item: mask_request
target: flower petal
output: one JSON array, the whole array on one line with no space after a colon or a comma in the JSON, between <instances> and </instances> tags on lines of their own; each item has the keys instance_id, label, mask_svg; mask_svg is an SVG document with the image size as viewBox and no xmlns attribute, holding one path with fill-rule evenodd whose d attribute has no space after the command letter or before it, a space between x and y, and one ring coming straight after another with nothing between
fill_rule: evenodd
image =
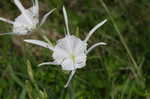
<instances>
[{"instance_id":1,"label":"flower petal","mask_svg":"<svg viewBox=\"0 0 150 99\"><path fill-rule=\"evenodd\" d=\"M38 65L39 67L45 65L60 65L56 62L45 62L43 63L42 63Z\"/></svg>"},{"instance_id":2,"label":"flower petal","mask_svg":"<svg viewBox=\"0 0 150 99\"><path fill-rule=\"evenodd\" d=\"M52 56L55 61L60 64L67 58L69 58L68 53L62 49L56 48L55 47L54 52Z\"/></svg>"},{"instance_id":3,"label":"flower petal","mask_svg":"<svg viewBox=\"0 0 150 99\"><path fill-rule=\"evenodd\" d=\"M85 53L84 52L86 49L87 44L86 43L82 41L78 38L72 35L70 36L66 36L65 38L58 40L57 45L56 44L55 48L61 49L67 52L68 53L75 53L73 54L77 55L81 53Z\"/></svg>"},{"instance_id":4,"label":"flower petal","mask_svg":"<svg viewBox=\"0 0 150 99\"><path fill-rule=\"evenodd\" d=\"M81 68L85 66L86 64L86 54L81 54L81 55L76 57L75 64L76 69L77 68Z\"/></svg>"},{"instance_id":5,"label":"flower petal","mask_svg":"<svg viewBox=\"0 0 150 99\"><path fill-rule=\"evenodd\" d=\"M64 6L63 7L63 13L65 22L67 33L67 35L71 35L70 34L68 23L68 19L66 10Z\"/></svg>"},{"instance_id":6,"label":"flower petal","mask_svg":"<svg viewBox=\"0 0 150 99\"><path fill-rule=\"evenodd\" d=\"M34 7L35 5L35 4L34 0L31 0L33 5Z\"/></svg>"},{"instance_id":7,"label":"flower petal","mask_svg":"<svg viewBox=\"0 0 150 99\"><path fill-rule=\"evenodd\" d=\"M18 34L20 33L8 32L6 33L0 33L0 37L2 35L11 35Z\"/></svg>"},{"instance_id":8,"label":"flower petal","mask_svg":"<svg viewBox=\"0 0 150 99\"><path fill-rule=\"evenodd\" d=\"M47 48L51 49L49 50L54 50L53 46L48 44L48 43L38 40L33 40L27 39L23 41L25 41L25 42L37 45Z\"/></svg>"},{"instance_id":9,"label":"flower petal","mask_svg":"<svg viewBox=\"0 0 150 99\"><path fill-rule=\"evenodd\" d=\"M81 53L85 53L87 49L87 43L84 42L80 40L77 41L77 39L74 43L75 48L74 46L75 51L74 49L75 56L76 54L77 56L83 54Z\"/></svg>"},{"instance_id":10,"label":"flower petal","mask_svg":"<svg viewBox=\"0 0 150 99\"><path fill-rule=\"evenodd\" d=\"M10 20L0 17L0 20L6 22L10 24L14 24L14 22Z\"/></svg>"},{"instance_id":11,"label":"flower petal","mask_svg":"<svg viewBox=\"0 0 150 99\"><path fill-rule=\"evenodd\" d=\"M65 70L72 71L70 70L75 70L76 69L72 60L68 58L69 59L65 59L61 65L62 65L62 69Z\"/></svg>"},{"instance_id":12,"label":"flower petal","mask_svg":"<svg viewBox=\"0 0 150 99\"><path fill-rule=\"evenodd\" d=\"M15 22L13 26L13 32L19 35L25 35L30 32L32 31L31 27L20 23L18 25L18 22Z\"/></svg>"},{"instance_id":13,"label":"flower petal","mask_svg":"<svg viewBox=\"0 0 150 99\"><path fill-rule=\"evenodd\" d=\"M108 44L104 42L101 42L97 43L93 45L87 50L87 55L90 51L91 53L91 49L92 50L96 47L102 45L106 45Z\"/></svg>"},{"instance_id":14,"label":"flower petal","mask_svg":"<svg viewBox=\"0 0 150 99\"><path fill-rule=\"evenodd\" d=\"M96 25L95 27L90 30L85 40L83 41L87 42L93 33L100 27L107 22L107 19L105 19L105 20Z\"/></svg>"},{"instance_id":15,"label":"flower petal","mask_svg":"<svg viewBox=\"0 0 150 99\"><path fill-rule=\"evenodd\" d=\"M66 37L57 41L57 45L54 47L57 49L61 49L69 53L73 52L72 51L71 46L71 41L72 41L70 36L66 36Z\"/></svg>"},{"instance_id":16,"label":"flower petal","mask_svg":"<svg viewBox=\"0 0 150 99\"><path fill-rule=\"evenodd\" d=\"M39 5L38 0L35 0L35 9L36 7L35 12L36 10L38 14L39 12Z\"/></svg>"},{"instance_id":17,"label":"flower petal","mask_svg":"<svg viewBox=\"0 0 150 99\"><path fill-rule=\"evenodd\" d=\"M50 14L56 10L56 8L53 9L44 15L41 21L40 26L43 25L46 20Z\"/></svg>"}]
</instances>

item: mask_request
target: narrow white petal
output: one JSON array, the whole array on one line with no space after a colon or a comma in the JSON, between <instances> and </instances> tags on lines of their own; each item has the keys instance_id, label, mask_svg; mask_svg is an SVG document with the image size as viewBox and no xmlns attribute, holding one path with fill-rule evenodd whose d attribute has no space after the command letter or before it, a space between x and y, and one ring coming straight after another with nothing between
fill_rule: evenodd
<instances>
[{"instance_id":1,"label":"narrow white petal","mask_svg":"<svg viewBox=\"0 0 150 99\"><path fill-rule=\"evenodd\" d=\"M39 4L38 0L35 0L35 5L38 10L39 8Z\"/></svg>"},{"instance_id":2,"label":"narrow white petal","mask_svg":"<svg viewBox=\"0 0 150 99\"><path fill-rule=\"evenodd\" d=\"M68 19L66 10L64 6L63 7L63 12L65 23L66 27L67 35L70 35L69 27L68 23Z\"/></svg>"},{"instance_id":3,"label":"narrow white petal","mask_svg":"<svg viewBox=\"0 0 150 99\"><path fill-rule=\"evenodd\" d=\"M37 17L39 17L39 7L38 0L32 0L33 6L31 7L32 9L32 13ZM29 9L30 9L30 8L29 7Z\"/></svg>"},{"instance_id":4,"label":"narrow white petal","mask_svg":"<svg viewBox=\"0 0 150 99\"><path fill-rule=\"evenodd\" d=\"M107 22L107 19L105 19L105 20L96 25L95 27L90 30L85 40L83 41L87 42L93 33L100 27Z\"/></svg>"},{"instance_id":5,"label":"narrow white petal","mask_svg":"<svg viewBox=\"0 0 150 99\"><path fill-rule=\"evenodd\" d=\"M44 15L41 21L40 26L44 24L49 15L57 9L55 8L53 9Z\"/></svg>"},{"instance_id":6,"label":"narrow white petal","mask_svg":"<svg viewBox=\"0 0 150 99\"><path fill-rule=\"evenodd\" d=\"M23 41L25 41L25 42L37 45L47 48L51 49L49 50L54 50L53 46L48 44L49 43L47 43L43 41L37 40L32 40L28 39Z\"/></svg>"},{"instance_id":7,"label":"narrow white petal","mask_svg":"<svg viewBox=\"0 0 150 99\"><path fill-rule=\"evenodd\" d=\"M35 0L35 7L34 5L35 9L35 11L39 16L39 4L38 0Z\"/></svg>"},{"instance_id":8,"label":"narrow white petal","mask_svg":"<svg viewBox=\"0 0 150 99\"><path fill-rule=\"evenodd\" d=\"M35 4L34 0L31 0L33 5L34 7L35 5Z\"/></svg>"},{"instance_id":9,"label":"narrow white petal","mask_svg":"<svg viewBox=\"0 0 150 99\"><path fill-rule=\"evenodd\" d=\"M14 22L10 20L0 17L0 20L6 22L10 24L14 24Z\"/></svg>"},{"instance_id":10,"label":"narrow white petal","mask_svg":"<svg viewBox=\"0 0 150 99\"><path fill-rule=\"evenodd\" d=\"M18 34L13 32L8 32L8 33L0 33L0 37L1 35L14 35L14 34ZM19 33L18 33L19 34Z\"/></svg>"},{"instance_id":11,"label":"narrow white petal","mask_svg":"<svg viewBox=\"0 0 150 99\"><path fill-rule=\"evenodd\" d=\"M21 12L29 23L32 24L32 21L29 17L25 10L25 9L21 3L20 0L14 0L14 2Z\"/></svg>"},{"instance_id":12,"label":"narrow white petal","mask_svg":"<svg viewBox=\"0 0 150 99\"><path fill-rule=\"evenodd\" d=\"M97 43L92 46L87 50L87 54L96 47L102 45L107 45L107 44L103 42L98 42L100 43Z\"/></svg>"},{"instance_id":13,"label":"narrow white petal","mask_svg":"<svg viewBox=\"0 0 150 99\"><path fill-rule=\"evenodd\" d=\"M76 71L77 70L73 70L72 72L71 70L71 73L67 82L65 86L64 85L65 88L68 87L69 83L70 85L70 82Z\"/></svg>"},{"instance_id":14,"label":"narrow white petal","mask_svg":"<svg viewBox=\"0 0 150 99\"><path fill-rule=\"evenodd\" d=\"M58 63L54 62L46 62L42 63L38 65L39 67L45 65L60 65Z\"/></svg>"}]
</instances>

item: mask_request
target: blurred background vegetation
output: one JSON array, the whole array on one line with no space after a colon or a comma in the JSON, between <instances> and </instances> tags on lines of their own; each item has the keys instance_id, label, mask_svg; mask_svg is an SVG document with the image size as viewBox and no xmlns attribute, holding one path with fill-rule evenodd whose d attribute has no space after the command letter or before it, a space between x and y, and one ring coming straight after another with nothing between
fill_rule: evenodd
<instances>
[{"instance_id":1,"label":"blurred background vegetation","mask_svg":"<svg viewBox=\"0 0 150 99\"><path fill-rule=\"evenodd\" d=\"M81 0L39 0L40 6L40 16L44 15L48 11L54 8L58 9L49 17L47 21L41 29L44 30L44 33L33 33L27 36L19 36L11 35L0 36L0 99L150 99L150 27L150 0ZM45 61L52 61L51 54L53 53L46 49L38 47L33 45L25 44L22 40L26 38L32 38L42 40L44 40L41 35L47 36L53 43L64 36L64 22L62 12L62 6L65 5L68 13L70 29L71 33L84 39L90 29L98 23L103 20L107 18L108 22L97 31L96 31L94 35L90 38L89 45L91 45L97 42L103 41L109 44L104 47L100 47L96 48L93 52L89 54L86 67L78 70L72 81L71 85L65 89L64 86L68 78L69 73L61 70L60 66L49 66L37 67L38 64ZM0 0L0 17L4 17L12 20L20 14L19 10L17 8L13 3L13 0ZM4 22L0 22L0 33L11 32L12 26ZM23 4L26 8L30 7L32 4L31 0L21 0Z\"/></svg>"}]
</instances>

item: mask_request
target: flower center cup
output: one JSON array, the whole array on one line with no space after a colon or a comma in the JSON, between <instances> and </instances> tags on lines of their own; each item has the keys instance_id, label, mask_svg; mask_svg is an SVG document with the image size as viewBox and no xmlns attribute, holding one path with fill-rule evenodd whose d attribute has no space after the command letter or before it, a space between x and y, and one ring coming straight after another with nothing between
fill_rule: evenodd
<instances>
[{"instance_id":1,"label":"flower center cup","mask_svg":"<svg viewBox=\"0 0 150 99\"><path fill-rule=\"evenodd\" d=\"M76 57L72 52L70 55L71 60L72 58L73 63L75 63Z\"/></svg>"}]
</instances>

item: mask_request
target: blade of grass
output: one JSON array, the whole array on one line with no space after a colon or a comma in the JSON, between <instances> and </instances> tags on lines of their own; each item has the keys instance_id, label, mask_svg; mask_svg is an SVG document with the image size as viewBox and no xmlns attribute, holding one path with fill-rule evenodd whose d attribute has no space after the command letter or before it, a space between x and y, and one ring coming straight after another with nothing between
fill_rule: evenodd
<instances>
[{"instance_id":1,"label":"blade of grass","mask_svg":"<svg viewBox=\"0 0 150 99\"><path fill-rule=\"evenodd\" d=\"M27 62L27 71L30 79L32 83L38 92L40 93L40 90L36 83L35 78L34 80L33 72L30 61L28 59Z\"/></svg>"},{"instance_id":2,"label":"blade of grass","mask_svg":"<svg viewBox=\"0 0 150 99\"><path fill-rule=\"evenodd\" d=\"M126 89L127 90L130 79L126 79L128 80L126 81L124 87L122 91L121 98L119 99L124 99L125 93Z\"/></svg>"},{"instance_id":3,"label":"blade of grass","mask_svg":"<svg viewBox=\"0 0 150 99\"><path fill-rule=\"evenodd\" d=\"M108 8L104 2L103 0L100 0L100 2L106 11L110 19L111 20L116 31L117 32L121 42L123 45L128 55L132 62L133 66L133 67L132 71L134 75L136 78L136 80L138 80L142 86L143 88L144 86L144 82L143 81L142 74L139 67L134 58L130 50L123 37L116 23L113 18L113 17L110 13L109 9Z\"/></svg>"},{"instance_id":4,"label":"blade of grass","mask_svg":"<svg viewBox=\"0 0 150 99\"><path fill-rule=\"evenodd\" d=\"M39 97L42 99L47 99L47 95L46 91L42 92L44 91L41 91L37 84L35 79L34 78L33 72L30 61L28 59L27 62L27 69L29 77L32 83L39 94Z\"/></svg>"},{"instance_id":5,"label":"blade of grass","mask_svg":"<svg viewBox=\"0 0 150 99\"><path fill-rule=\"evenodd\" d=\"M19 99L26 99L26 89L23 89L20 95Z\"/></svg>"},{"instance_id":6,"label":"blade of grass","mask_svg":"<svg viewBox=\"0 0 150 99\"><path fill-rule=\"evenodd\" d=\"M24 84L15 74L11 66L9 64L8 66L8 71L10 71L10 74L13 80L19 85L23 88L25 88Z\"/></svg>"}]
</instances>

